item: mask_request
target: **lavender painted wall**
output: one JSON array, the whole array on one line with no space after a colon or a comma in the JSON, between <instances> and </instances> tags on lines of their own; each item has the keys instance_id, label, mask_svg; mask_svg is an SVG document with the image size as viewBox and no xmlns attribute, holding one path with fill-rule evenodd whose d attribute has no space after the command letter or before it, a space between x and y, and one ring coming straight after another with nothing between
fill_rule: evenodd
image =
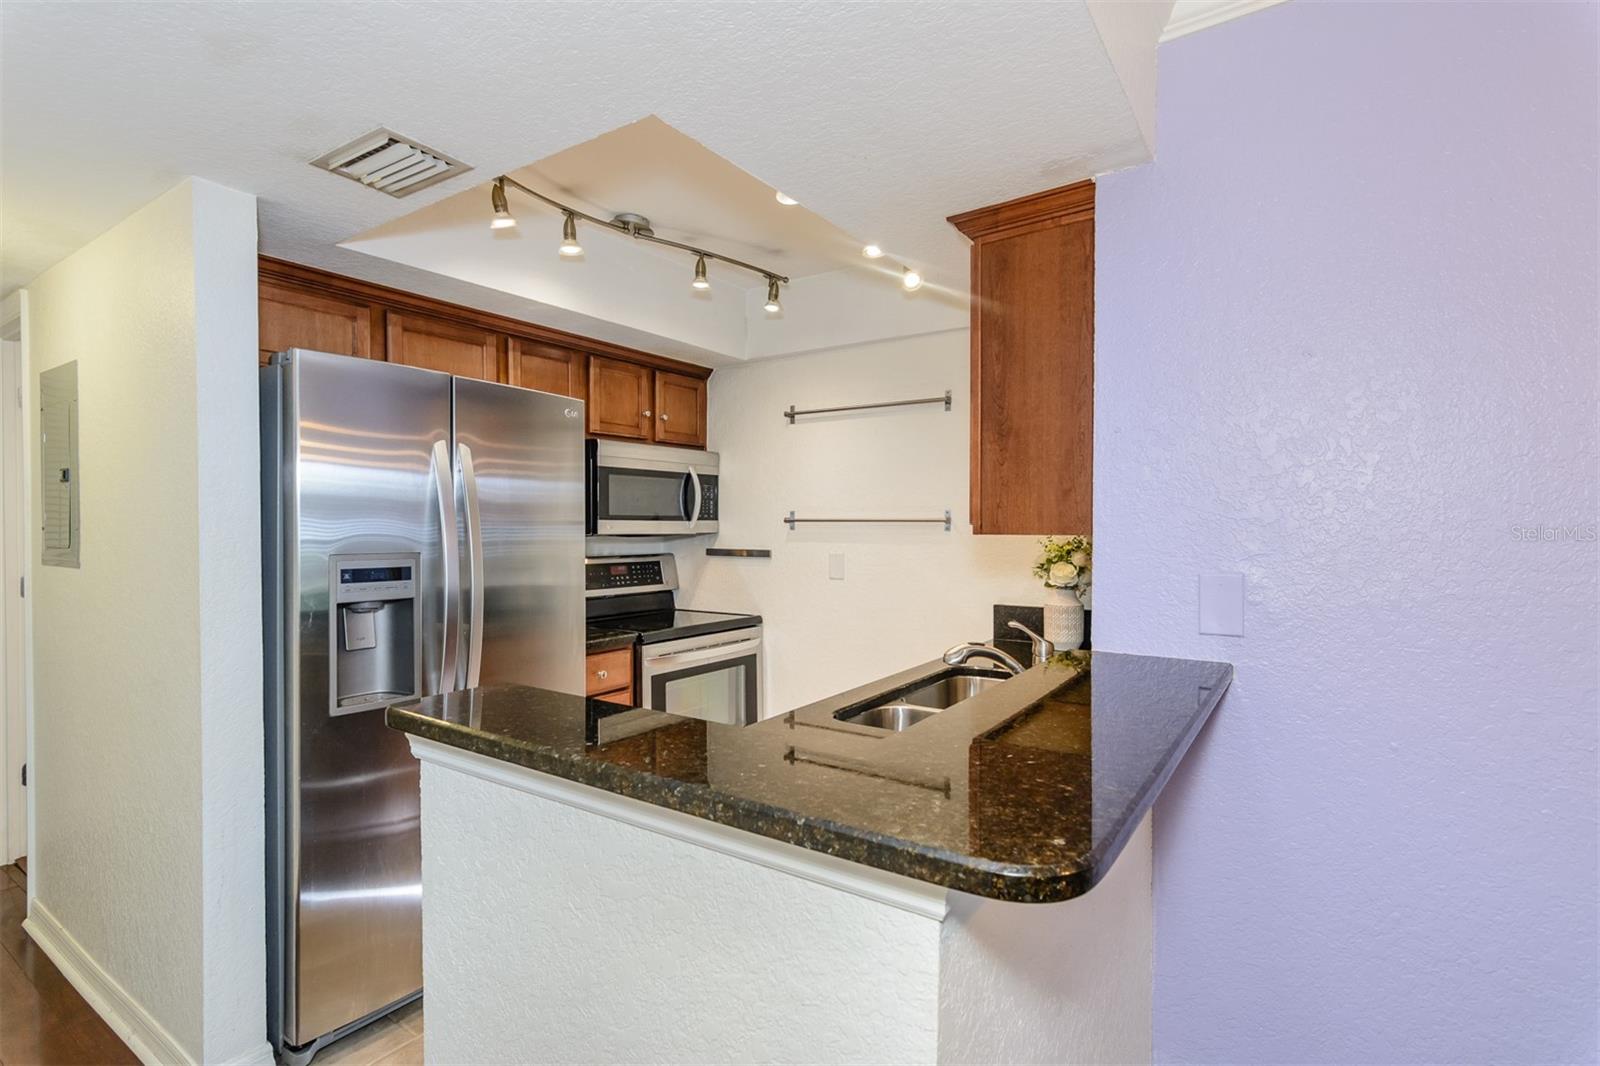
<instances>
[{"instance_id":1,"label":"lavender painted wall","mask_svg":"<svg viewBox=\"0 0 1600 1066\"><path fill-rule=\"evenodd\" d=\"M1596 7L1586 4L1327 5L1298 0L1162 46L1158 160L1102 180L1097 203L1096 647L1232 660L1238 678L1156 811L1156 1057L1169 1062L1593 1061L1596 1056L1596 912L1597 520ZM1209 569L1247 575L1244 638L1198 636L1196 575ZM1519 541L1515 526L1577 526L1589 540Z\"/></svg>"}]
</instances>

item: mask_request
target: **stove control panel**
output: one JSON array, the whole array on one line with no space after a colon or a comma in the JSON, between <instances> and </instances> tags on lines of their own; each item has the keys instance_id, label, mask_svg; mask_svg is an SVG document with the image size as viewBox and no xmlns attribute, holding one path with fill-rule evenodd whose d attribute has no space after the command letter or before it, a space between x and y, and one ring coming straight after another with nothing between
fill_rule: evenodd
<instances>
[{"instance_id":1,"label":"stove control panel","mask_svg":"<svg viewBox=\"0 0 1600 1066\"><path fill-rule=\"evenodd\" d=\"M662 555L589 558L585 560L585 589L587 598L674 590L678 587L675 560L671 554Z\"/></svg>"}]
</instances>

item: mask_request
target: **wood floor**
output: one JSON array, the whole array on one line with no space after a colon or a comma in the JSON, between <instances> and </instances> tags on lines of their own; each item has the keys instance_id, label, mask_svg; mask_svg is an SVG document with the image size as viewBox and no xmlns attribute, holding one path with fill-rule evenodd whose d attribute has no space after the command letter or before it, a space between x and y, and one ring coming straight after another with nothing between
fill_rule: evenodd
<instances>
[{"instance_id":1,"label":"wood floor","mask_svg":"<svg viewBox=\"0 0 1600 1066\"><path fill-rule=\"evenodd\" d=\"M15 865L0 867L0 959L0 1064L7 1066L111 1066L115 1064L138 1064L137 1059L21 928L26 914L26 875Z\"/></svg>"}]
</instances>

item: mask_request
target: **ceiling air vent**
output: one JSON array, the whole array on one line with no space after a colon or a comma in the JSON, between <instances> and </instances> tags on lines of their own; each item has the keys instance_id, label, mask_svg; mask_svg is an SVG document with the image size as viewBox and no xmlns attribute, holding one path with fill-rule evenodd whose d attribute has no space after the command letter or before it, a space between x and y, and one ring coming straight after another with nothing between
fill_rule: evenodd
<instances>
[{"instance_id":1,"label":"ceiling air vent","mask_svg":"<svg viewBox=\"0 0 1600 1066\"><path fill-rule=\"evenodd\" d=\"M351 179L395 197L402 197L471 169L468 165L386 129L380 128L314 160L313 165Z\"/></svg>"}]
</instances>

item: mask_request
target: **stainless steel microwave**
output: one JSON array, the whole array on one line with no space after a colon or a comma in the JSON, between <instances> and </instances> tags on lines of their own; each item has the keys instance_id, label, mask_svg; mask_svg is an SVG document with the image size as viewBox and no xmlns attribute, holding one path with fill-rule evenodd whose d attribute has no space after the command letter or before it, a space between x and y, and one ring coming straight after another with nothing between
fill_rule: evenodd
<instances>
[{"instance_id":1,"label":"stainless steel microwave","mask_svg":"<svg viewBox=\"0 0 1600 1066\"><path fill-rule=\"evenodd\" d=\"M718 532L719 460L717 453L667 446L592 440L587 442L587 474L588 484L587 531L589 535L680 536Z\"/></svg>"}]
</instances>

